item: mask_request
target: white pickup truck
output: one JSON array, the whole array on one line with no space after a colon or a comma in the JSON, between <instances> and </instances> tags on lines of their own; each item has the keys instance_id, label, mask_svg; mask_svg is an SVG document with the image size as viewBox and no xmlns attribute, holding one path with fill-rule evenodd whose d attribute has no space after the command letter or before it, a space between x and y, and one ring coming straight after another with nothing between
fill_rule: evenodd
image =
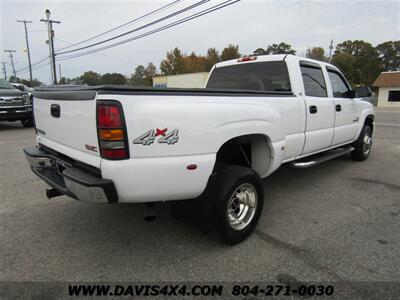
<instances>
[{"instance_id":1,"label":"white pickup truck","mask_svg":"<svg viewBox=\"0 0 400 300\"><path fill-rule=\"evenodd\" d=\"M24 150L33 172L53 188L46 191L49 198L65 194L81 201L96 203L153 203L159 201L194 199L174 203L198 203L192 217L199 216L215 227L224 242L235 244L247 238L256 225L262 210L264 198L261 178L265 178L286 162L296 167L308 167L349 152L354 160L365 160L370 153L374 123L374 112L372 104L361 100L356 91L352 90L341 72L333 65L291 55L272 55L240 58L215 64L205 89L165 89L110 86L84 87L49 87L36 90L34 108L36 122L37 146Z\"/></svg>"}]
</instances>

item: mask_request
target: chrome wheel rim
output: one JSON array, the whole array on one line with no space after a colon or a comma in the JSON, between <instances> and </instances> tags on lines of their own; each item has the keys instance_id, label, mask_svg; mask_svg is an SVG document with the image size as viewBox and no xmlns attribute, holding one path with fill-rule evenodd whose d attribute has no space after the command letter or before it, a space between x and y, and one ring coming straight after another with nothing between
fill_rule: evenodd
<instances>
[{"instance_id":1,"label":"chrome wheel rim","mask_svg":"<svg viewBox=\"0 0 400 300\"><path fill-rule=\"evenodd\" d=\"M229 225L232 229L237 231L242 230L250 224L254 217L256 211L258 199L257 198L257 193L256 189L253 185L248 183L244 183L239 186L233 193L228 201L227 208L226 212Z\"/></svg>"},{"instance_id":2,"label":"chrome wheel rim","mask_svg":"<svg viewBox=\"0 0 400 300\"><path fill-rule=\"evenodd\" d=\"M362 150L364 154L364 155L368 155L372 146L372 138L370 134L368 133L366 133L364 137L363 142Z\"/></svg>"}]
</instances>

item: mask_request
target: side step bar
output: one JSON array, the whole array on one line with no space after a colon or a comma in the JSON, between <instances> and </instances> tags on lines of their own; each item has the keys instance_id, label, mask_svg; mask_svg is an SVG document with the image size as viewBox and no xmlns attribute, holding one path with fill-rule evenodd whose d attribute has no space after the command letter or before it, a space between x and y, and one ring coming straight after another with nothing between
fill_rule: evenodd
<instances>
[{"instance_id":1,"label":"side step bar","mask_svg":"<svg viewBox=\"0 0 400 300\"><path fill-rule=\"evenodd\" d=\"M306 160L295 161L289 164L293 167L298 168L307 168L315 166L327 161L349 153L354 150L354 147L347 147L345 148L340 148L328 151L328 152L310 157L309 160L311 157L311 160L305 161Z\"/></svg>"}]
</instances>

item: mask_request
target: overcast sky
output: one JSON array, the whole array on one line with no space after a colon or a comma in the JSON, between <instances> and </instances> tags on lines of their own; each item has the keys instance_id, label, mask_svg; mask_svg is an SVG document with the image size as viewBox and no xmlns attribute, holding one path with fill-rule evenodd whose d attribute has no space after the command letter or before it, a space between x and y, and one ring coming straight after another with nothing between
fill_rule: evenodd
<instances>
[{"instance_id":1,"label":"overcast sky","mask_svg":"<svg viewBox=\"0 0 400 300\"><path fill-rule=\"evenodd\" d=\"M117 72L129 75L139 63L145 65L151 61L158 65L167 52L177 46L186 53L194 52L204 54L208 48L215 47L220 50L230 43L239 44L241 54L248 54L257 48L284 41L292 45L302 56L309 46L323 46L327 51L331 39L336 43L350 39L362 39L375 45L388 40L400 40L400 1L385 0L379 1L343 1L327 0L323 1L269 0L243 0L235 4L199 18L144 38L98 53L60 62L63 76L75 77L90 69L100 73ZM0 38L1 60L7 62L8 76L12 69L4 49L15 49L15 65L17 70L27 66L27 57L24 51L25 43L23 24L15 21L19 19L33 20L33 23L28 25L32 62L37 62L48 54L46 25L38 20L45 17L44 12L47 8L51 10L51 18L63 22L59 24L54 24L56 49L75 43L134 19L173 1L174 0L142 1L135 0L127 1L71 1L39 1L0 0L1 32ZM183 0L176 5L161 13L101 37L106 38L132 29L196 2L191 0ZM32 71L35 77L45 82L50 82L50 67L46 66ZM191 12L196 12L224 1L225 0L212 0ZM156 25L149 30L178 19L178 17ZM24 71L17 75L28 79L28 73ZM179 19L190 14L182 14Z\"/></svg>"}]
</instances>

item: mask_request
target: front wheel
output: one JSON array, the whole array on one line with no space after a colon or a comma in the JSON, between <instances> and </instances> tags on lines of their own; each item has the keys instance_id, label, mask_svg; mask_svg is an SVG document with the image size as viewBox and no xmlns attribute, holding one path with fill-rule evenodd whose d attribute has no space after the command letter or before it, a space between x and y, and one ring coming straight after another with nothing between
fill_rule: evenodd
<instances>
[{"instance_id":1,"label":"front wheel","mask_svg":"<svg viewBox=\"0 0 400 300\"><path fill-rule=\"evenodd\" d=\"M26 119L21 120L21 122L22 126L26 128L32 127L36 124L34 124L34 120L33 116L31 116Z\"/></svg>"},{"instance_id":2,"label":"front wheel","mask_svg":"<svg viewBox=\"0 0 400 300\"><path fill-rule=\"evenodd\" d=\"M370 126L366 125L364 125L359 136L357 140L353 145L354 149L351 153L352 159L358 161L362 161L367 159L370 153L372 145L372 131Z\"/></svg>"},{"instance_id":3,"label":"front wheel","mask_svg":"<svg viewBox=\"0 0 400 300\"><path fill-rule=\"evenodd\" d=\"M252 170L248 168L239 166L226 166L219 171L218 178L216 209L216 228L220 237L225 243L232 244L236 244L241 242L247 238L252 232L256 226L262 211L264 199L262 184L259 176Z\"/></svg>"}]
</instances>

